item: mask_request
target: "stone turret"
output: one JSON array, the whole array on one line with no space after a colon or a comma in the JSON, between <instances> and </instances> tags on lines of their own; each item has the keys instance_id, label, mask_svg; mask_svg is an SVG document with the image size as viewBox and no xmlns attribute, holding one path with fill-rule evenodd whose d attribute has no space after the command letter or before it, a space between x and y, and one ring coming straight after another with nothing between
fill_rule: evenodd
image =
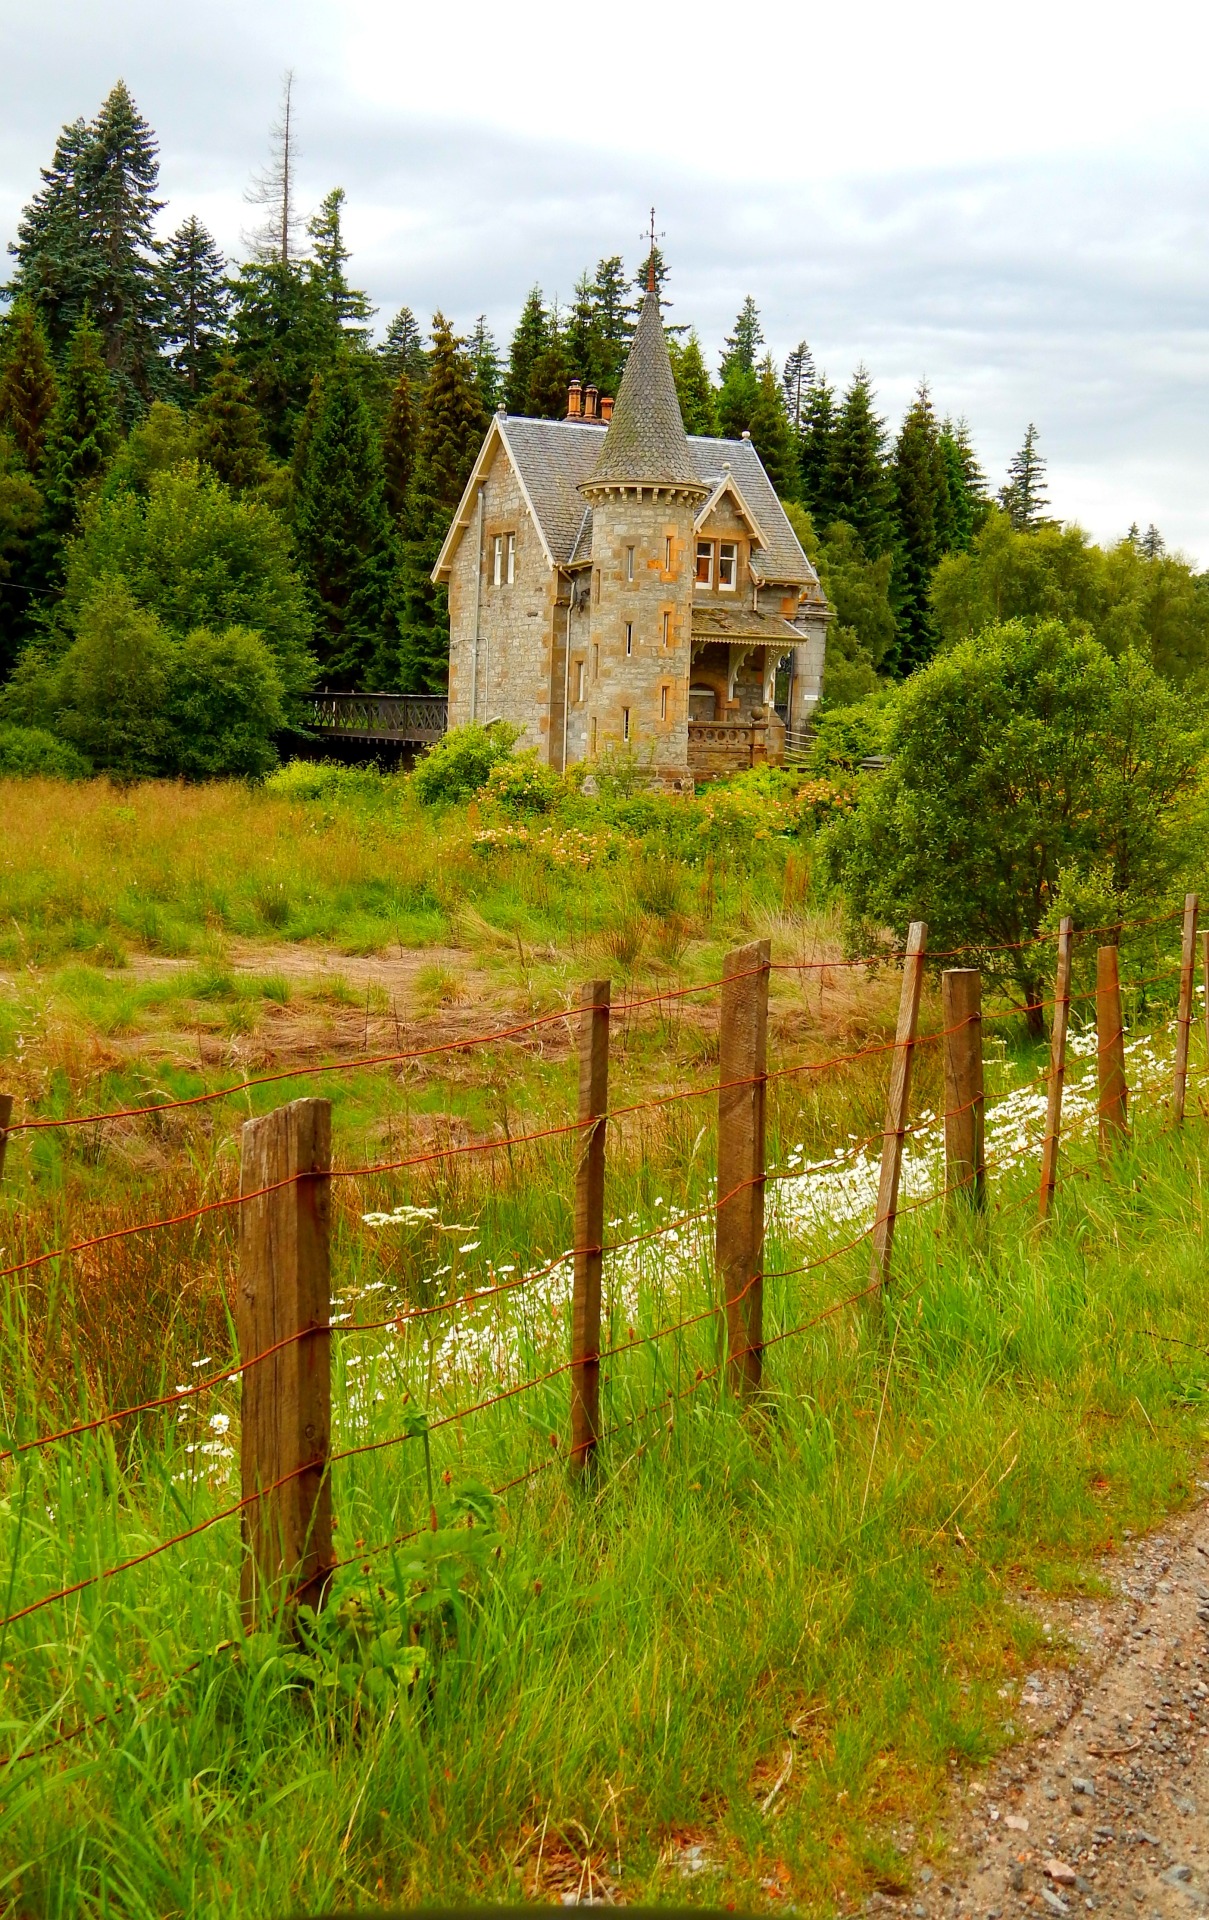
<instances>
[{"instance_id":1,"label":"stone turret","mask_svg":"<svg viewBox=\"0 0 1209 1920\"><path fill-rule=\"evenodd\" d=\"M653 765L665 778L688 777L687 715L694 571L694 517L709 490L697 473L683 425L656 292L650 282L599 459L578 491L592 510L590 658L587 691L587 758L630 744L647 756L654 741Z\"/></svg>"}]
</instances>

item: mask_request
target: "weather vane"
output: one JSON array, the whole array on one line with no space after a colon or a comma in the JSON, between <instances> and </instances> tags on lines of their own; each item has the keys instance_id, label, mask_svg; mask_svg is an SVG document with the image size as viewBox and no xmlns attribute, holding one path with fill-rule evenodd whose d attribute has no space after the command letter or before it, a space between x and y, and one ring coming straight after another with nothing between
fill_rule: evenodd
<instances>
[{"instance_id":1,"label":"weather vane","mask_svg":"<svg viewBox=\"0 0 1209 1920\"><path fill-rule=\"evenodd\" d=\"M655 274L655 264L658 239L667 236L661 232L657 234L656 225L656 211L653 205L650 211L649 233L642 235L649 240L647 291L655 291L656 287Z\"/></svg>"}]
</instances>

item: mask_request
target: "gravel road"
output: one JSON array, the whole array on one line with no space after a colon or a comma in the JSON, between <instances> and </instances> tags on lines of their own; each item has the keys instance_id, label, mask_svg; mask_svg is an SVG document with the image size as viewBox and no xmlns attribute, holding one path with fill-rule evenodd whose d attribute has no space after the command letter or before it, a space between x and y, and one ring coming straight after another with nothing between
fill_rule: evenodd
<instances>
[{"instance_id":1,"label":"gravel road","mask_svg":"<svg viewBox=\"0 0 1209 1920\"><path fill-rule=\"evenodd\" d=\"M1209 1509L1203 1507L1139 1541L1126 1540L1121 1556L1104 1569L1118 1591L1113 1599L1048 1606L1042 1618L1082 1648L1082 1658L1069 1670L1041 1669L1027 1676L1013 1717L1023 1739L988 1773L962 1782L955 1773L955 1802L960 1811L948 1864L903 1871L910 1891L869 1896L865 1912L911 1920L1011 1920L1018 1915L1098 1914L1135 1920L1209 1912Z\"/></svg>"}]
</instances>

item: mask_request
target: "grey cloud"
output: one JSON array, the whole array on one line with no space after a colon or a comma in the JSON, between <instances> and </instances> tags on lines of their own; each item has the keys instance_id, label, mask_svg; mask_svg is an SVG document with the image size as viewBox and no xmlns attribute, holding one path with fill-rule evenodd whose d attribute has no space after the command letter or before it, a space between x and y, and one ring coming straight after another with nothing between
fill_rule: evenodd
<instances>
[{"instance_id":1,"label":"grey cloud","mask_svg":"<svg viewBox=\"0 0 1209 1920\"><path fill-rule=\"evenodd\" d=\"M212 33L141 4L78 12L60 0L51 23L90 19L81 33L51 34L30 8L3 23L7 74L0 103L0 241L9 238L64 119L93 111L120 70L160 135L169 220L198 208L229 252L238 253L244 182L262 160L282 67L296 65L303 195L313 203L333 183L347 188L355 271L386 319L404 301L425 318L439 305L463 325L483 310L504 339L531 283L569 300L577 274L608 252L637 262L647 206L657 203L678 319L693 322L715 354L745 292L754 293L777 355L804 334L828 374L842 384L861 359L870 367L892 424L924 375L941 410L967 414L989 473L997 481L1031 418L1041 431L1055 510L1080 518L1101 538L1148 519L1209 564L1209 250L1205 209L1209 153L1110 155L815 182L732 183L723 169L727 138L758 138L758 124L698 123L703 152L675 166L601 148L592 137L597 104L586 94L583 146L556 146L539 138L540 96L530 140L448 120L404 118L359 102L341 79L331 48L331 13L315 5L294 10L218 8Z\"/></svg>"}]
</instances>

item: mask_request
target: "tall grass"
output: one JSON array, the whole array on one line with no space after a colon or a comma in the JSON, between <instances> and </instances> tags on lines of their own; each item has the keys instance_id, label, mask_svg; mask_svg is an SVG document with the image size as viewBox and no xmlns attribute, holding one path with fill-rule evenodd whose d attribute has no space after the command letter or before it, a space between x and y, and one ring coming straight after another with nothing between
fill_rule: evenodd
<instances>
[{"instance_id":1,"label":"tall grass","mask_svg":"<svg viewBox=\"0 0 1209 1920\"><path fill-rule=\"evenodd\" d=\"M882 1310L825 1311L866 1282L867 1248L768 1283L767 1332L815 1324L768 1347L766 1404L746 1414L725 1395L713 1318L660 1342L643 1337L711 1303L709 1259L652 1250L613 1274L605 1409L614 1434L598 1481L578 1492L565 1478L566 1376L431 1433L432 1464L442 1507L468 1482L516 1485L496 1514L504 1543L440 1630L427 1628L428 1674L379 1713L352 1717L290 1672L288 1655L261 1643L240 1650L234 1522L17 1623L4 1635L4 1741L10 1753L101 1715L101 1725L2 1774L0 1845L10 1903L26 1913L259 1914L343 1905L552 1895L590 1881L643 1897L826 1907L841 1890L907 1883L910 1855L937 1855L947 1770L954 1759L976 1765L1009 1736L1001 1689L1033 1664L1062 1657L1045 1619L1046 1599L1089 1580L1089 1556L1187 1497L1206 1433L1200 1315L1204 1245L1199 1126L1174 1139L1143 1117L1140 1137L1107 1172L1076 1154L1052 1232L1029 1237L1033 1168L1001 1178L988 1222L922 1209L901 1221L895 1284ZM7 1612L191 1526L231 1500L238 1394L226 1387L176 1412L19 1458L3 1468ZM438 1418L565 1352L565 1317L540 1287L480 1311L461 1355L426 1330L338 1340L336 1448L403 1431L411 1407ZM426 1274L457 1292L479 1273L531 1265L567 1224L520 1178L472 1223L443 1204L438 1219L367 1231L346 1203L335 1250L338 1310L367 1320L424 1295ZM425 1524L429 1496L422 1444L413 1439L334 1469L341 1571L332 1605L408 1610L416 1591L406 1546L370 1551ZM10 1310L4 1334L7 1423L22 1436L43 1416L33 1315ZM797 1267L843 1237L835 1226L789 1233L773 1224L769 1275ZM224 1360L223 1326L212 1320L176 1344L177 1381ZM669 1202L632 1167L611 1190L618 1213L655 1225ZM88 1286L78 1274L50 1317L80 1313Z\"/></svg>"}]
</instances>

